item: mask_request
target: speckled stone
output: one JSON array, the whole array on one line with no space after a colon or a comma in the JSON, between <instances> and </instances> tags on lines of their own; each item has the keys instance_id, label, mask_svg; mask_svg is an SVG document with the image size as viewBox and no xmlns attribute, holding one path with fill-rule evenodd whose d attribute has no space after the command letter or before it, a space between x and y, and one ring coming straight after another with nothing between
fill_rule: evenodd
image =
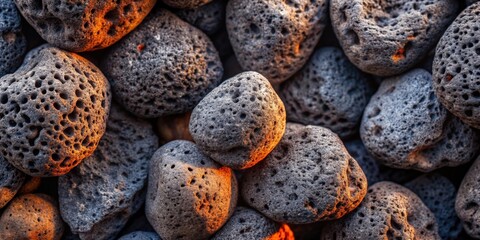
<instances>
[{"instance_id":1,"label":"speckled stone","mask_svg":"<svg viewBox=\"0 0 480 240\"><path fill-rule=\"evenodd\" d=\"M5 0L0 2L0 65L0 77L13 72L21 65L23 57L27 49L27 42L22 30L21 17L13 1L14 0Z\"/></svg>"}]
</instances>

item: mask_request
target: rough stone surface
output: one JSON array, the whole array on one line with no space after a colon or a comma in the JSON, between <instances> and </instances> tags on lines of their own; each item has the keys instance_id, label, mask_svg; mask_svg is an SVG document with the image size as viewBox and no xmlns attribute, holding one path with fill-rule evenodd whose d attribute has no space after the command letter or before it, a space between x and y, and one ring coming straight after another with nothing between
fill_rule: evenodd
<instances>
[{"instance_id":1,"label":"rough stone surface","mask_svg":"<svg viewBox=\"0 0 480 240\"><path fill-rule=\"evenodd\" d=\"M149 168L147 197L145 210L147 218L159 235L166 239L206 239L212 235L224 225L233 213L236 206L238 193L236 177L230 168L221 166L200 152L193 142L181 140L176 140L162 146L153 156Z\"/></svg>"},{"instance_id":2,"label":"rough stone surface","mask_svg":"<svg viewBox=\"0 0 480 240\"><path fill-rule=\"evenodd\" d=\"M31 239L54 240L60 240L64 230L63 222L60 216L56 201L48 195L40 194L26 194L13 199L0 218L0 239Z\"/></svg>"},{"instance_id":3,"label":"rough stone surface","mask_svg":"<svg viewBox=\"0 0 480 240\"><path fill-rule=\"evenodd\" d=\"M435 92L440 102L452 113L470 126L480 129L480 91L479 87L480 81L480 47L480 3L475 3L463 11L451 25L444 34L437 46L433 67L433 75Z\"/></svg>"},{"instance_id":4,"label":"rough stone surface","mask_svg":"<svg viewBox=\"0 0 480 240\"><path fill-rule=\"evenodd\" d=\"M212 240L234 239L243 240L259 239L268 240L293 240L294 238L293 233L287 224L276 223L254 210L243 207L238 207L230 219L211 239Z\"/></svg>"},{"instance_id":5,"label":"rough stone surface","mask_svg":"<svg viewBox=\"0 0 480 240\"><path fill-rule=\"evenodd\" d=\"M461 184L456 197L455 209L458 217L462 220L465 231L471 236L475 238L480 238L480 213L479 209L480 203L480 175L478 174L480 171L480 157L478 157L473 164L465 176Z\"/></svg>"},{"instance_id":6,"label":"rough stone surface","mask_svg":"<svg viewBox=\"0 0 480 240\"><path fill-rule=\"evenodd\" d=\"M266 157L273 149L280 140L285 130L286 118L284 105L267 79L257 72L244 72L224 82L207 95L195 108L192 113L189 127L191 135L199 148L217 162L235 169L243 169L251 167Z\"/></svg>"},{"instance_id":7,"label":"rough stone surface","mask_svg":"<svg viewBox=\"0 0 480 240\"><path fill-rule=\"evenodd\" d=\"M212 35L219 31L222 27L224 22L225 16L225 9L227 1L223 0L214 0L209 3L198 8L192 9L183 9L176 12L175 11L176 15L185 21L198 28L208 35Z\"/></svg>"},{"instance_id":8,"label":"rough stone surface","mask_svg":"<svg viewBox=\"0 0 480 240\"><path fill-rule=\"evenodd\" d=\"M126 35L138 25L155 5L156 0L145 0L141 1L133 0L124 0L120 1L108 0L81 0L77 1L59 0L14 0L21 13L25 18L46 41L55 46L71 51L78 52L102 49L111 45Z\"/></svg>"},{"instance_id":9,"label":"rough stone surface","mask_svg":"<svg viewBox=\"0 0 480 240\"><path fill-rule=\"evenodd\" d=\"M199 101L210 91L220 83L223 72L223 68L216 49L206 35L166 10L158 10L147 18L137 29L113 46L102 64L102 69L112 84L114 96L127 110L141 117L152 118L168 115L182 113L192 110Z\"/></svg>"},{"instance_id":10,"label":"rough stone surface","mask_svg":"<svg viewBox=\"0 0 480 240\"><path fill-rule=\"evenodd\" d=\"M112 105L106 131L93 155L87 158L77 167L67 174L59 178L59 198L61 214L72 230L72 232L80 235L81 239L113 239L123 227L133 213L139 210L145 198L144 189L148 172L148 165L151 157L158 147L158 140L151 125L147 122L131 116L125 111L116 105Z\"/></svg>"},{"instance_id":11,"label":"rough stone surface","mask_svg":"<svg viewBox=\"0 0 480 240\"><path fill-rule=\"evenodd\" d=\"M435 45L445 30L455 17L459 7L458 0L408 0L386 1L375 0L371 1L359 0L331 0L330 14L333 27L336 35L345 53L353 64L365 72L381 76L390 76L402 73L411 68L420 61Z\"/></svg>"},{"instance_id":12,"label":"rough stone surface","mask_svg":"<svg viewBox=\"0 0 480 240\"><path fill-rule=\"evenodd\" d=\"M162 0L164 3L172 7L177 8L197 8L209 3L213 1L214 0Z\"/></svg>"},{"instance_id":13,"label":"rough stone surface","mask_svg":"<svg viewBox=\"0 0 480 240\"><path fill-rule=\"evenodd\" d=\"M326 25L328 17L328 0L301 0L293 1L271 0L232 0L228 2L226 16L226 24L230 40L238 60L244 70L258 71L273 83L279 83L289 78L305 64L312 53Z\"/></svg>"},{"instance_id":14,"label":"rough stone surface","mask_svg":"<svg viewBox=\"0 0 480 240\"><path fill-rule=\"evenodd\" d=\"M439 234L442 239L458 239L462 228L460 221L456 215L455 210L455 206L456 188L450 180L439 174L429 174L418 177L404 185L415 193L422 201L434 214L438 225Z\"/></svg>"},{"instance_id":15,"label":"rough stone surface","mask_svg":"<svg viewBox=\"0 0 480 240\"><path fill-rule=\"evenodd\" d=\"M66 173L76 166L86 157L92 154L105 130L106 122L110 105L110 90L108 82L99 69L82 57L73 53L69 53L50 46L44 46L31 51L23 65L13 74L6 75L0 79L0 150L5 159L17 168L29 175L36 176L58 176Z\"/></svg>"},{"instance_id":16,"label":"rough stone surface","mask_svg":"<svg viewBox=\"0 0 480 240\"><path fill-rule=\"evenodd\" d=\"M27 49L27 41L22 31L21 22L21 17L13 1L14 0L5 0L0 2L0 73L0 77L13 72L19 67L22 62L22 59Z\"/></svg>"},{"instance_id":17,"label":"rough stone surface","mask_svg":"<svg viewBox=\"0 0 480 240\"><path fill-rule=\"evenodd\" d=\"M359 165L348 153L338 136L326 128L315 126L305 126L294 124L288 124L285 134L275 149L260 163L247 171L242 179L242 196L246 203L274 221L296 224L304 224L324 220L338 219L354 209L359 205L365 195L367 188L367 180Z\"/></svg>"},{"instance_id":18,"label":"rough stone surface","mask_svg":"<svg viewBox=\"0 0 480 240\"><path fill-rule=\"evenodd\" d=\"M420 239L424 240L439 239L438 228L434 215L420 199L418 196L406 188L391 182L379 182L370 187L364 200L356 210L342 219L325 224L320 239L324 240L359 239L381 240L386 239Z\"/></svg>"},{"instance_id":19,"label":"rough stone surface","mask_svg":"<svg viewBox=\"0 0 480 240\"><path fill-rule=\"evenodd\" d=\"M316 50L309 61L304 68L300 71L291 79L283 83L280 91L280 95L284 101L287 112L287 118L289 121L320 126L328 128L343 138L351 136L357 132L363 111L367 104L371 95L373 94L373 90L365 75L358 70L346 57L339 48L326 47Z\"/></svg>"},{"instance_id":20,"label":"rough stone surface","mask_svg":"<svg viewBox=\"0 0 480 240\"><path fill-rule=\"evenodd\" d=\"M0 155L0 209L2 208L12 199L22 186L25 179L25 174L14 167L9 163Z\"/></svg>"},{"instance_id":21,"label":"rough stone surface","mask_svg":"<svg viewBox=\"0 0 480 240\"><path fill-rule=\"evenodd\" d=\"M117 240L161 240L161 239L156 233L152 232L148 232L136 231L138 232L133 232L123 236Z\"/></svg>"},{"instance_id":22,"label":"rough stone surface","mask_svg":"<svg viewBox=\"0 0 480 240\"><path fill-rule=\"evenodd\" d=\"M426 172L445 166L457 166L472 160L476 155L479 143L479 137L476 131L449 114L438 101L433 91L431 75L424 70L416 69L404 74L384 80L366 108L364 113L360 130L361 138L367 149L373 156L383 164L391 167L405 169L413 169Z\"/></svg>"}]
</instances>

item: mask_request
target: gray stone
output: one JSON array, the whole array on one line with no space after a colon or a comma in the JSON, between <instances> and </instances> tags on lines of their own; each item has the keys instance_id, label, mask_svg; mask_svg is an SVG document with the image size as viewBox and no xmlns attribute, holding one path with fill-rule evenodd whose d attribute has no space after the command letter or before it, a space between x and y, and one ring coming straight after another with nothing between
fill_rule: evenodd
<instances>
[{"instance_id":1,"label":"gray stone","mask_svg":"<svg viewBox=\"0 0 480 240\"><path fill-rule=\"evenodd\" d=\"M0 2L0 33L2 37L0 39L0 77L13 72L21 65L23 57L27 49L27 41L22 31L21 16L12 0L5 0Z\"/></svg>"},{"instance_id":2,"label":"gray stone","mask_svg":"<svg viewBox=\"0 0 480 240\"><path fill-rule=\"evenodd\" d=\"M219 31L222 27L224 23L225 18L225 14L226 0L214 0L207 4L197 8L193 9L183 9L175 12L177 16L194 26L198 28L208 35L212 35Z\"/></svg>"},{"instance_id":3,"label":"gray stone","mask_svg":"<svg viewBox=\"0 0 480 240\"><path fill-rule=\"evenodd\" d=\"M0 209L2 208L12 199L22 186L22 185L25 180L25 174L19 170L14 167L9 163L0 155Z\"/></svg>"},{"instance_id":4,"label":"gray stone","mask_svg":"<svg viewBox=\"0 0 480 240\"><path fill-rule=\"evenodd\" d=\"M479 209L480 203L480 157L478 157L468 171L463 180L459 188L456 198L455 209L458 217L462 220L465 231L471 236L475 238L480 238L480 213Z\"/></svg>"},{"instance_id":5,"label":"gray stone","mask_svg":"<svg viewBox=\"0 0 480 240\"><path fill-rule=\"evenodd\" d=\"M221 166L202 153L192 141L176 140L163 145L154 155L151 160L148 178L149 178L145 211L147 218L155 230L164 239L207 239L222 227L233 213L235 209L238 195L237 184L235 176L230 168Z\"/></svg>"},{"instance_id":6,"label":"gray stone","mask_svg":"<svg viewBox=\"0 0 480 240\"><path fill-rule=\"evenodd\" d=\"M31 52L24 63L15 73L3 76L0 80L0 150L2 155L14 166L29 175L42 177L63 175L79 164L86 157L92 154L105 130L110 104L110 87L107 80L98 68L80 56L73 53L69 53L51 46L43 46Z\"/></svg>"},{"instance_id":7,"label":"gray stone","mask_svg":"<svg viewBox=\"0 0 480 240\"><path fill-rule=\"evenodd\" d=\"M449 114L438 101L433 91L431 74L424 70L416 69L404 74L384 80L375 94L371 99L365 110L360 130L361 138L367 149L376 159L386 166L404 169L412 169L427 172L446 166L457 166L472 160L476 155L479 143L479 137L476 131Z\"/></svg>"},{"instance_id":8,"label":"gray stone","mask_svg":"<svg viewBox=\"0 0 480 240\"><path fill-rule=\"evenodd\" d=\"M156 233L152 232L148 232L136 231L138 232L133 232L123 236L117 240L161 240L161 239Z\"/></svg>"},{"instance_id":9,"label":"gray stone","mask_svg":"<svg viewBox=\"0 0 480 240\"><path fill-rule=\"evenodd\" d=\"M190 132L198 147L213 159L223 165L236 169L243 169L251 167L263 159L270 153L280 140L285 130L286 118L284 105L267 79L257 72L244 72L224 82L207 95L193 110L190 120Z\"/></svg>"},{"instance_id":10,"label":"gray stone","mask_svg":"<svg viewBox=\"0 0 480 240\"><path fill-rule=\"evenodd\" d=\"M137 29L113 46L103 62L102 67L107 77L112 83L112 88L115 98L129 111L141 117L152 118L168 115L182 113L192 110L199 101L210 91L220 83L223 72L223 68L216 49L206 35L166 10L158 10L147 18Z\"/></svg>"},{"instance_id":11,"label":"gray stone","mask_svg":"<svg viewBox=\"0 0 480 240\"><path fill-rule=\"evenodd\" d=\"M296 224L303 224L326 220L331 220L340 218L357 207L365 196L367 188L367 180L359 165L348 153L338 136L326 128L315 126L305 126L289 123L282 139L273 151L261 162L252 168L247 170L242 179L241 194L246 203L274 221Z\"/></svg>"},{"instance_id":12,"label":"gray stone","mask_svg":"<svg viewBox=\"0 0 480 240\"><path fill-rule=\"evenodd\" d=\"M459 7L458 0L408 0L386 1L376 0L372 1L356 0L331 0L330 14L333 27L336 35L345 53L353 64L365 72L381 76L392 76L406 71L421 61L434 46L445 30L455 17Z\"/></svg>"},{"instance_id":13,"label":"gray stone","mask_svg":"<svg viewBox=\"0 0 480 240\"><path fill-rule=\"evenodd\" d=\"M287 118L289 121L325 127L330 129L342 138L350 137L356 133L362 116L363 111L373 93L373 89L365 75L356 68L347 58L340 49L331 47L317 49L305 67L292 78L281 85L280 95L284 101L287 112Z\"/></svg>"},{"instance_id":14,"label":"gray stone","mask_svg":"<svg viewBox=\"0 0 480 240\"><path fill-rule=\"evenodd\" d=\"M164 3L172 7L177 8L197 8L209 3L213 1L214 0L162 0Z\"/></svg>"},{"instance_id":15,"label":"gray stone","mask_svg":"<svg viewBox=\"0 0 480 240\"><path fill-rule=\"evenodd\" d=\"M300 0L294 1L272 0L232 0L228 2L226 16L226 24L230 40L238 60L243 69L259 72L273 83L279 83L289 78L305 64L314 50L327 23L328 15L328 0Z\"/></svg>"}]
</instances>

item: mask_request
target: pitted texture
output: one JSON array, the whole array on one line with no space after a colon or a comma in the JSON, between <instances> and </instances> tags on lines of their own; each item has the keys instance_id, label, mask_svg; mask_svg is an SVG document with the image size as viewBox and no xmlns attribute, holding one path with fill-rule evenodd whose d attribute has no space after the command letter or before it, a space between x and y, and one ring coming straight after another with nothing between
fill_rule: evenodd
<instances>
[{"instance_id":1,"label":"pitted texture","mask_svg":"<svg viewBox=\"0 0 480 240\"><path fill-rule=\"evenodd\" d=\"M206 5L193 9L185 9L175 12L177 16L194 26L198 28L208 35L212 35L219 31L222 27L224 22L225 14L226 0L214 0Z\"/></svg>"},{"instance_id":2,"label":"pitted texture","mask_svg":"<svg viewBox=\"0 0 480 240\"><path fill-rule=\"evenodd\" d=\"M422 60L435 45L443 32L454 19L459 7L458 0L399 0L393 1L371 0L332 0L330 14L334 31L345 53L353 64L365 72L381 76L392 76L406 71Z\"/></svg>"},{"instance_id":3,"label":"pitted texture","mask_svg":"<svg viewBox=\"0 0 480 240\"><path fill-rule=\"evenodd\" d=\"M456 189L452 182L447 178L439 174L428 174L419 177L405 184L405 186L415 193L432 212L435 216L438 226L439 234L442 239L459 239L459 236L462 230L462 226L455 212L455 205Z\"/></svg>"},{"instance_id":4,"label":"pitted texture","mask_svg":"<svg viewBox=\"0 0 480 240\"><path fill-rule=\"evenodd\" d=\"M259 72L273 83L279 83L289 78L305 64L312 53L326 25L328 17L328 0L301 0L293 1L271 0L232 0L228 2L226 16L226 24L230 40L236 56L243 69Z\"/></svg>"},{"instance_id":5,"label":"pitted texture","mask_svg":"<svg viewBox=\"0 0 480 240\"><path fill-rule=\"evenodd\" d=\"M147 18L144 23L114 46L102 63L102 68L112 85L114 96L127 110L141 117L152 118L191 111L199 101L210 91L221 82L223 68L216 50L212 43L204 33L186 23L171 13L165 10L160 10Z\"/></svg>"},{"instance_id":6,"label":"pitted texture","mask_svg":"<svg viewBox=\"0 0 480 240\"><path fill-rule=\"evenodd\" d=\"M0 78L6 74L14 72L19 67L22 62L22 59L27 49L27 44L25 36L22 32L21 21L21 17L13 1L14 0L5 0L0 2L0 74Z\"/></svg>"},{"instance_id":7,"label":"pitted texture","mask_svg":"<svg viewBox=\"0 0 480 240\"><path fill-rule=\"evenodd\" d=\"M352 213L341 219L331 222L325 224L320 239L325 240L342 240L367 239L372 240L395 239L410 239L437 240L441 239L438 233L438 227L434 215L422 201L412 192L406 188L390 182L379 182L370 187L365 198L358 208Z\"/></svg>"},{"instance_id":8,"label":"pitted texture","mask_svg":"<svg viewBox=\"0 0 480 240\"><path fill-rule=\"evenodd\" d=\"M6 75L0 79L0 144L1 154L14 166L29 175L46 177L63 175L79 164L86 157L92 154L105 130L106 122L110 105L110 90L108 82L99 69L85 59L78 55L66 52L52 46L44 46L34 50L26 57L26 61L15 73Z\"/></svg>"},{"instance_id":9,"label":"pitted texture","mask_svg":"<svg viewBox=\"0 0 480 240\"><path fill-rule=\"evenodd\" d=\"M133 232L123 236L117 240L161 240L161 239L156 233L152 232L148 232L136 231L138 232Z\"/></svg>"},{"instance_id":10,"label":"pitted texture","mask_svg":"<svg viewBox=\"0 0 480 240\"><path fill-rule=\"evenodd\" d=\"M287 224L276 223L254 210L243 207L238 207L230 219L210 240L223 240L228 239L249 240L256 239L269 240L293 240L294 238L293 233Z\"/></svg>"},{"instance_id":11,"label":"pitted texture","mask_svg":"<svg viewBox=\"0 0 480 240\"><path fill-rule=\"evenodd\" d=\"M71 51L78 52L96 50L110 46L134 29L144 19L155 4L157 0L78 0L74 1L64 0L14 0L21 13L25 18L46 41L55 46Z\"/></svg>"},{"instance_id":12,"label":"pitted texture","mask_svg":"<svg viewBox=\"0 0 480 240\"><path fill-rule=\"evenodd\" d=\"M113 239L123 227L132 214L136 212L141 206L145 197L143 189L146 184L148 164L151 158L158 147L158 140L151 125L147 122L131 116L118 106L113 105L108 121L106 131L93 155L87 158L76 168L67 174L59 178L59 198L61 214L74 233L79 233L82 239ZM102 230L97 232L95 229Z\"/></svg>"},{"instance_id":13,"label":"pitted texture","mask_svg":"<svg viewBox=\"0 0 480 240\"><path fill-rule=\"evenodd\" d=\"M177 8L197 8L202 6L213 1L214 0L162 0L164 3L172 7Z\"/></svg>"},{"instance_id":14,"label":"pitted texture","mask_svg":"<svg viewBox=\"0 0 480 240\"><path fill-rule=\"evenodd\" d=\"M246 203L274 221L296 224L303 224L315 222L322 220L331 220L340 218L357 207L365 196L367 188L367 180L359 165L349 154L336 134L325 128L314 126L305 126L294 124L288 124L285 134L275 149L259 164L246 171L242 179L242 196Z\"/></svg>"},{"instance_id":15,"label":"pitted texture","mask_svg":"<svg viewBox=\"0 0 480 240\"><path fill-rule=\"evenodd\" d=\"M266 157L273 149L280 140L285 130L286 118L284 105L267 79L257 72L244 72L224 82L205 97L194 109L191 116L189 130L198 147L213 159L223 165L238 169L243 169L251 167Z\"/></svg>"},{"instance_id":16,"label":"pitted texture","mask_svg":"<svg viewBox=\"0 0 480 240\"><path fill-rule=\"evenodd\" d=\"M25 174L19 170L14 167L9 163L0 155L0 209L2 208L12 199L22 186L25 179Z\"/></svg>"},{"instance_id":17,"label":"pitted texture","mask_svg":"<svg viewBox=\"0 0 480 240\"><path fill-rule=\"evenodd\" d=\"M236 206L238 193L236 177L230 168L221 166L202 153L191 141L177 140L163 145L153 156L149 168L147 197L145 210L147 218L155 230L164 239L207 239L222 227L233 213Z\"/></svg>"},{"instance_id":18,"label":"pitted texture","mask_svg":"<svg viewBox=\"0 0 480 240\"><path fill-rule=\"evenodd\" d=\"M52 197L42 194L28 194L16 197L15 197L4 211L0 218L0 239L31 239L54 240L60 240L64 230L64 226L58 208L57 203Z\"/></svg>"},{"instance_id":19,"label":"pitted texture","mask_svg":"<svg viewBox=\"0 0 480 240\"><path fill-rule=\"evenodd\" d=\"M433 65L434 88L437 96L440 101L448 110L467 124L478 129L480 129L480 68L480 3L475 3L463 11L451 25L447 30L441 39L437 47Z\"/></svg>"},{"instance_id":20,"label":"pitted texture","mask_svg":"<svg viewBox=\"0 0 480 240\"><path fill-rule=\"evenodd\" d=\"M463 180L458 191L456 198L455 209L458 217L462 220L465 231L471 236L475 238L480 238L480 213L479 209L480 203L480 157L478 157L468 171Z\"/></svg>"},{"instance_id":21,"label":"pitted texture","mask_svg":"<svg viewBox=\"0 0 480 240\"><path fill-rule=\"evenodd\" d=\"M367 104L371 95L373 94L373 90L365 75L358 70L346 57L339 48L328 47L317 49L304 68L300 71L291 79L283 83L281 87L280 94L284 101L287 112L287 118L289 121L320 126L328 128L343 138L351 136L357 132L363 111Z\"/></svg>"},{"instance_id":22,"label":"pitted texture","mask_svg":"<svg viewBox=\"0 0 480 240\"><path fill-rule=\"evenodd\" d=\"M360 133L362 140L369 152L383 164L394 168L411 169L427 172L446 166L457 166L472 160L478 151L479 137L476 131L449 114L438 101L433 91L431 75L424 70L416 69L403 74L383 81L378 90L371 99L364 112Z\"/></svg>"}]
</instances>

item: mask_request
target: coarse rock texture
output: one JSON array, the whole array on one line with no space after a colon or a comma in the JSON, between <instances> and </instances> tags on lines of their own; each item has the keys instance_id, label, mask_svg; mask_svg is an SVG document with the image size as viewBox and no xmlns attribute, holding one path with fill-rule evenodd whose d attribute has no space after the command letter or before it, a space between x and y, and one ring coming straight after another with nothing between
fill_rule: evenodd
<instances>
[{"instance_id":1,"label":"coarse rock texture","mask_svg":"<svg viewBox=\"0 0 480 240\"><path fill-rule=\"evenodd\" d=\"M14 167L9 163L0 155L0 209L2 208L12 199L22 186L25 179L25 174L19 170Z\"/></svg>"},{"instance_id":2,"label":"coarse rock texture","mask_svg":"<svg viewBox=\"0 0 480 240\"><path fill-rule=\"evenodd\" d=\"M0 77L13 72L21 65L23 57L27 49L27 42L22 30L21 17L13 1L14 0L5 0L0 2L0 37L0 61Z\"/></svg>"},{"instance_id":3,"label":"coarse rock texture","mask_svg":"<svg viewBox=\"0 0 480 240\"><path fill-rule=\"evenodd\" d=\"M289 78L305 64L312 53L327 23L328 15L328 0L300 0L294 1L272 0L230 0L227 5L226 18L226 25L231 43L238 60L243 69L259 72L273 83L279 83Z\"/></svg>"},{"instance_id":4,"label":"coarse rock texture","mask_svg":"<svg viewBox=\"0 0 480 240\"><path fill-rule=\"evenodd\" d=\"M422 59L436 44L443 32L454 19L459 8L458 0L407 0L387 1L375 0L371 1L361 0L332 0L330 4L330 13L333 29L345 53L353 64L365 72L380 76L392 76L406 71L422 60Z\"/></svg>"},{"instance_id":5,"label":"coarse rock texture","mask_svg":"<svg viewBox=\"0 0 480 240\"><path fill-rule=\"evenodd\" d=\"M480 175L478 174L480 171L480 155L475 161L465 176L459 188L456 198L455 209L458 217L462 220L465 231L471 236L475 238L480 238L480 213L479 209L480 203Z\"/></svg>"},{"instance_id":6,"label":"coarse rock texture","mask_svg":"<svg viewBox=\"0 0 480 240\"><path fill-rule=\"evenodd\" d=\"M315 126L305 126L289 123L281 141L268 157L252 168L246 171L242 179L242 196L246 203L268 217L278 222L297 224L303 224L315 222L322 220L331 220L340 218L357 207L365 196L367 188L367 180L359 165L348 153L338 136L326 128Z\"/></svg>"},{"instance_id":7,"label":"coarse rock texture","mask_svg":"<svg viewBox=\"0 0 480 240\"><path fill-rule=\"evenodd\" d=\"M431 74L424 70L416 69L404 74L387 79L382 82L378 90L371 99L365 110L360 130L361 138L367 149L375 158L383 164L394 168L411 169L427 172L446 166L456 166L470 161L475 157L478 150L479 140L478 133L447 112L437 99L433 91Z\"/></svg>"},{"instance_id":8,"label":"coarse rock texture","mask_svg":"<svg viewBox=\"0 0 480 240\"><path fill-rule=\"evenodd\" d=\"M369 188L364 200L355 211L343 218L329 223L325 223L320 240L337 240L362 239L377 240L390 239L420 239L424 240L441 239L437 232L438 228L434 215L420 199L417 195L406 188L391 182L380 182L373 185Z\"/></svg>"},{"instance_id":9,"label":"coarse rock texture","mask_svg":"<svg viewBox=\"0 0 480 240\"><path fill-rule=\"evenodd\" d=\"M227 1L223 0L214 0L207 4L197 8L193 9L183 9L175 12L176 15L185 21L196 27L208 35L212 35L219 31L222 27L224 23L225 17L225 9Z\"/></svg>"},{"instance_id":10,"label":"coarse rock texture","mask_svg":"<svg viewBox=\"0 0 480 240\"><path fill-rule=\"evenodd\" d=\"M340 49L332 47L326 47L316 50L309 61L304 68L300 71L291 79L283 83L280 91L280 95L284 101L287 112L287 118L289 121L325 127L330 129L342 138L349 137L357 133L363 111L367 104L371 95L373 94L373 90L365 75L352 65Z\"/></svg>"},{"instance_id":11,"label":"coarse rock texture","mask_svg":"<svg viewBox=\"0 0 480 240\"><path fill-rule=\"evenodd\" d=\"M118 239L119 240L161 240L161 239L156 233L152 232L148 232L136 231L138 232L133 232L123 236Z\"/></svg>"},{"instance_id":12,"label":"coarse rock texture","mask_svg":"<svg viewBox=\"0 0 480 240\"><path fill-rule=\"evenodd\" d=\"M236 169L245 169L253 166L262 160L270 153L280 140L285 130L286 116L284 105L267 79L257 72L245 72L225 81L206 96L194 109L191 116L189 129L194 140L199 148L213 159L223 165Z\"/></svg>"},{"instance_id":13,"label":"coarse rock texture","mask_svg":"<svg viewBox=\"0 0 480 240\"><path fill-rule=\"evenodd\" d=\"M202 153L193 142L181 140L176 140L162 146L153 156L149 168L147 197L145 210L147 218L159 235L166 239L206 239L212 235L224 225L235 210L238 195L237 182L232 170L227 167L221 166Z\"/></svg>"},{"instance_id":14,"label":"coarse rock texture","mask_svg":"<svg viewBox=\"0 0 480 240\"><path fill-rule=\"evenodd\" d=\"M129 111L141 117L152 118L168 115L182 113L192 110L199 101L210 91L220 83L224 71L216 49L206 35L166 10L158 10L147 18L137 29L113 46L102 63L102 69L107 77L111 81L114 97Z\"/></svg>"},{"instance_id":15,"label":"coarse rock texture","mask_svg":"<svg viewBox=\"0 0 480 240\"><path fill-rule=\"evenodd\" d=\"M27 194L14 198L0 217L0 239L30 239L53 240L60 240L64 230L64 226L57 206L57 202L50 196L42 194Z\"/></svg>"},{"instance_id":16,"label":"coarse rock texture","mask_svg":"<svg viewBox=\"0 0 480 240\"><path fill-rule=\"evenodd\" d=\"M139 210L145 199L144 189L148 172L148 165L151 158L158 147L158 140L150 123L131 116L118 106L113 104L109 118L106 131L93 155L87 158L77 167L67 174L59 178L59 196L60 208L63 219L68 223L73 233L78 233L81 239L113 239L124 226L132 214Z\"/></svg>"},{"instance_id":17,"label":"coarse rock texture","mask_svg":"<svg viewBox=\"0 0 480 240\"><path fill-rule=\"evenodd\" d=\"M156 0L124 0L120 1L108 0L80 0L76 1L62 0L14 0L21 13L25 18L46 41L53 45L66 50L77 52L89 51L101 49L109 46L116 42L133 30L147 15L156 3Z\"/></svg>"},{"instance_id":18,"label":"coarse rock texture","mask_svg":"<svg viewBox=\"0 0 480 240\"><path fill-rule=\"evenodd\" d=\"M439 174L428 174L419 177L405 184L405 186L415 193L422 201L434 214L438 225L439 234L442 239L458 239L462 229L462 226L455 212L455 205L456 189L452 182L447 178Z\"/></svg>"},{"instance_id":19,"label":"coarse rock texture","mask_svg":"<svg viewBox=\"0 0 480 240\"><path fill-rule=\"evenodd\" d=\"M172 7L177 8L198 8L215 0L162 0L164 3Z\"/></svg>"},{"instance_id":20,"label":"coarse rock texture","mask_svg":"<svg viewBox=\"0 0 480 240\"><path fill-rule=\"evenodd\" d=\"M294 238L293 233L287 224L277 223L271 220L254 210L243 207L238 207L230 219L211 239L212 240L234 239L243 240L259 239L266 240L293 240Z\"/></svg>"},{"instance_id":21,"label":"coarse rock texture","mask_svg":"<svg viewBox=\"0 0 480 240\"><path fill-rule=\"evenodd\" d=\"M105 130L110 104L110 88L107 80L98 68L80 56L73 53L69 53L51 46L43 46L31 51L26 57L26 61L15 73L3 76L0 81L0 152L12 165L29 175L42 177L63 175L79 164L86 157L92 154Z\"/></svg>"},{"instance_id":22,"label":"coarse rock texture","mask_svg":"<svg viewBox=\"0 0 480 240\"><path fill-rule=\"evenodd\" d=\"M480 90L479 86L480 82L480 48L480 3L477 2L466 9L460 14L447 30L437 46L433 67L434 89L439 100L448 110L467 124L480 130Z\"/></svg>"},{"instance_id":23,"label":"coarse rock texture","mask_svg":"<svg viewBox=\"0 0 480 240\"><path fill-rule=\"evenodd\" d=\"M185 140L194 141L189 131L189 124L191 115L191 111L183 114L171 115L159 118L155 121L156 130L162 144L175 140Z\"/></svg>"}]
</instances>

